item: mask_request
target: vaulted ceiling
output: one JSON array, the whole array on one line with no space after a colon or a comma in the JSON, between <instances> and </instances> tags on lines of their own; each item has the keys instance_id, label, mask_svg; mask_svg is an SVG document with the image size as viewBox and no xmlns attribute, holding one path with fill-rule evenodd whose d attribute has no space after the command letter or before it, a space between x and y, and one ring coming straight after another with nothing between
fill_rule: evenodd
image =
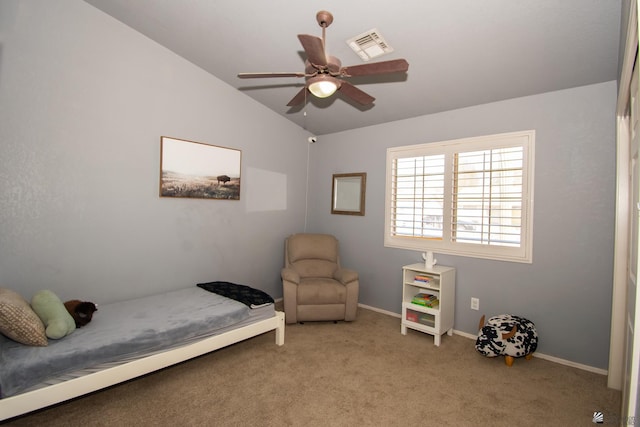
<instances>
[{"instance_id":1,"label":"vaulted ceiling","mask_svg":"<svg viewBox=\"0 0 640 427\"><path fill-rule=\"evenodd\" d=\"M407 0L392 2L376 0L296 0L84 0L198 66L312 133L320 135L502 100L603 82L617 79L620 34L621 0ZM376 99L372 106L363 107L353 103L339 93L325 100L310 96L302 106L290 108L286 105L304 85L304 78L238 79L238 72L303 72L305 55L297 34L309 34L322 37L322 30L316 21L316 13L321 10L331 11L335 20L326 30L326 48L328 53L339 58L343 66L405 58L409 63L409 72L372 77L353 77L348 80ZM346 41L375 28L394 51L365 62L348 45Z\"/></svg>"}]
</instances>

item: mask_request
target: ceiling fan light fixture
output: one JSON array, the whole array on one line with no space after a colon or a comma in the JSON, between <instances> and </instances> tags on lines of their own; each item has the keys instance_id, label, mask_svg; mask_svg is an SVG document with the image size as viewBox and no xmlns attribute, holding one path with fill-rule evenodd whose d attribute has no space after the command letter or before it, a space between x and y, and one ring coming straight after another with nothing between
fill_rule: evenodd
<instances>
[{"instance_id":1,"label":"ceiling fan light fixture","mask_svg":"<svg viewBox=\"0 0 640 427\"><path fill-rule=\"evenodd\" d=\"M410 64L404 59L400 59L342 67L341 62L338 58L328 55L325 49L325 30L332 23L333 17L328 11L320 11L316 16L318 23L322 29L322 38L306 34L298 34L298 39L306 55L304 72L239 73L238 78L291 77L305 77L306 83L286 105L290 107L302 105L307 102L308 92L320 99L331 97L337 90L341 90L341 95L351 101L363 106L371 106L376 99L353 85L354 84L345 79L352 77L371 76L396 73L406 73ZM362 36L347 42L353 47L360 49L359 53L364 60L390 48L375 29Z\"/></svg>"},{"instance_id":2,"label":"ceiling fan light fixture","mask_svg":"<svg viewBox=\"0 0 640 427\"><path fill-rule=\"evenodd\" d=\"M319 98L326 98L334 94L340 86L340 82L336 79L330 76L326 75L321 75L309 79L308 84L308 88L311 93L315 96Z\"/></svg>"}]
</instances>

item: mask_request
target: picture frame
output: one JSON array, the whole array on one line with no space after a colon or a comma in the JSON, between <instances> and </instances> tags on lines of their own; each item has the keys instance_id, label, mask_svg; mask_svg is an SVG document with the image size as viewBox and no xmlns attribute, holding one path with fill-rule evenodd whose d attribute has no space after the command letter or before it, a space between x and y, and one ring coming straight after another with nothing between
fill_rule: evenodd
<instances>
[{"instance_id":1,"label":"picture frame","mask_svg":"<svg viewBox=\"0 0 640 427\"><path fill-rule=\"evenodd\" d=\"M160 178L160 197L230 200L240 200L241 168L241 150L213 145L165 136L161 136Z\"/></svg>"},{"instance_id":2,"label":"picture frame","mask_svg":"<svg viewBox=\"0 0 640 427\"><path fill-rule=\"evenodd\" d=\"M333 214L352 215L365 216L365 210L366 178L366 173L355 173L333 174L332 181L332 198L331 213Z\"/></svg>"}]
</instances>

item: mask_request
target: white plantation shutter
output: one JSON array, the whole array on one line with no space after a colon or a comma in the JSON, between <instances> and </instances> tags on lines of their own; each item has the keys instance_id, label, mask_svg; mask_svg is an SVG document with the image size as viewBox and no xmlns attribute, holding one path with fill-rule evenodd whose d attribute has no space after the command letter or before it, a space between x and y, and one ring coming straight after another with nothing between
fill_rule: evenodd
<instances>
[{"instance_id":1,"label":"white plantation shutter","mask_svg":"<svg viewBox=\"0 0 640 427\"><path fill-rule=\"evenodd\" d=\"M531 262L531 227L532 223L534 130L459 140L387 149L387 182L385 224L385 245L400 248L523 262Z\"/></svg>"},{"instance_id":2,"label":"white plantation shutter","mask_svg":"<svg viewBox=\"0 0 640 427\"><path fill-rule=\"evenodd\" d=\"M451 221L457 227L452 227L452 240L473 243L495 245L519 246L521 242L522 198L523 146L459 153L454 154L454 165Z\"/></svg>"},{"instance_id":3,"label":"white plantation shutter","mask_svg":"<svg viewBox=\"0 0 640 427\"><path fill-rule=\"evenodd\" d=\"M393 206L392 221L393 232L399 235L412 236L420 236L432 238L442 238L442 225L444 194L444 155L435 155L399 159L394 163L395 193L396 202Z\"/></svg>"}]
</instances>

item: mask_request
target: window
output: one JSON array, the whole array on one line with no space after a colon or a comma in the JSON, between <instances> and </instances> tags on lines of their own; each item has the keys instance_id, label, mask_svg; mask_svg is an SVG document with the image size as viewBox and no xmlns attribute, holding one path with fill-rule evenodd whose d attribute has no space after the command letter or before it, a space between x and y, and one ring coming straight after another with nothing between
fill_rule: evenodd
<instances>
[{"instance_id":1,"label":"window","mask_svg":"<svg viewBox=\"0 0 640 427\"><path fill-rule=\"evenodd\" d=\"M466 256L532 263L532 242L534 131L519 132L392 148L387 149L387 173L385 217L385 246Z\"/></svg>"}]
</instances>

